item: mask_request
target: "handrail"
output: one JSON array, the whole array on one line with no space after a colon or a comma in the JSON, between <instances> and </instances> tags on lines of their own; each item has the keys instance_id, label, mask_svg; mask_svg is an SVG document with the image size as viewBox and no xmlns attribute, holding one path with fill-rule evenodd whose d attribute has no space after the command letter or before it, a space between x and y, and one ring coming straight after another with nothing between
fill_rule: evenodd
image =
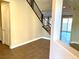
<instances>
[{"instance_id":1,"label":"handrail","mask_svg":"<svg viewBox=\"0 0 79 59\"><path fill-rule=\"evenodd\" d=\"M41 11L36 2L34 1L36 0L26 0L29 4L39 19L43 25L42 27L50 34L51 26L50 28L51 23L50 25L50 21L49 17L44 17L44 16ZM47 18L48 21L47 22L45 18ZM46 23L45 24L45 22L46 22Z\"/></svg>"},{"instance_id":2,"label":"handrail","mask_svg":"<svg viewBox=\"0 0 79 59\"><path fill-rule=\"evenodd\" d=\"M42 15L43 15L36 2L34 1L36 0L32 1L35 3L38 9Z\"/></svg>"},{"instance_id":3,"label":"handrail","mask_svg":"<svg viewBox=\"0 0 79 59\"><path fill-rule=\"evenodd\" d=\"M42 23L43 15L37 4L34 0L26 0L29 4L37 16ZM35 8L36 8L36 9L35 10Z\"/></svg>"}]
</instances>

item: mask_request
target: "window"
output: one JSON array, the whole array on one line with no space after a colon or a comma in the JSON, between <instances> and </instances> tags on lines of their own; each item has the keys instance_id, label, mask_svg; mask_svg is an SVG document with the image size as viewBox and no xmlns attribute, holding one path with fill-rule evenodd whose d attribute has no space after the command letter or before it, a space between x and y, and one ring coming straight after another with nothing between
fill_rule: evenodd
<instances>
[{"instance_id":1,"label":"window","mask_svg":"<svg viewBox=\"0 0 79 59\"><path fill-rule=\"evenodd\" d=\"M71 34L72 21L72 17L65 17L67 18L63 18L62 20L62 24L61 27L62 25L61 32L61 38L60 39L65 43L69 45L70 44Z\"/></svg>"}]
</instances>

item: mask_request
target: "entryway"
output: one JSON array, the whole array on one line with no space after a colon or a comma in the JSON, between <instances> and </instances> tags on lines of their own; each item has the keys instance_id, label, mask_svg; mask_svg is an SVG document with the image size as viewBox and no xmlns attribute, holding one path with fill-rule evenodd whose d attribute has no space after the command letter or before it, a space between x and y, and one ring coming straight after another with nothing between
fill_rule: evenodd
<instances>
[{"instance_id":1,"label":"entryway","mask_svg":"<svg viewBox=\"0 0 79 59\"><path fill-rule=\"evenodd\" d=\"M9 46L10 44L10 13L9 2L3 1L1 1L0 4L0 16L1 14L0 19L0 41L2 41L2 44L5 44Z\"/></svg>"}]
</instances>

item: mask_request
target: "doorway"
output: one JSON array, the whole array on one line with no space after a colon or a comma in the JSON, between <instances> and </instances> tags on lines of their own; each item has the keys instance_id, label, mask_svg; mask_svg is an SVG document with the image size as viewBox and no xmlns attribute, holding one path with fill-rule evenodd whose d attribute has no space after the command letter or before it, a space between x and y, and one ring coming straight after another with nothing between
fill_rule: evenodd
<instances>
[{"instance_id":1,"label":"doorway","mask_svg":"<svg viewBox=\"0 0 79 59\"><path fill-rule=\"evenodd\" d=\"M9 2L3 1L0 3L1 7L1 10L0 8L1 12L0 15L1 13L1 22L0 20L1 27L0 25L1 29L1 37L0 35L2 43L3 44L5 44L9 46L10 44L10 13Z\"/></svg>"}]
</instances>

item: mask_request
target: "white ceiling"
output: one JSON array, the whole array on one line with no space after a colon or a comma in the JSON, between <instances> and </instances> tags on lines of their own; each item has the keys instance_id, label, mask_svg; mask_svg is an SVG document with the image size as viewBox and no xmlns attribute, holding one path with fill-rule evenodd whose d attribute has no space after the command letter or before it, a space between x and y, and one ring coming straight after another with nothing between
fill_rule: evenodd
<instances>
[{"instance_id":1,"label":"white ceiling","mask_svg":"<svg viewBox=\"0 0 79 59\"><path fill-rule=\"evenodd\" d=\"M69 5L69 0L64 0L63 5L63 15L72 15L72 8L70 4ZM65 7L65 8L64 9L64 7Z\"/></svg>"},{"instance_id":2,"label":"white ceiling","mask_svg":"<svg viewBox=\"0 0 79 59\"><path fill-rule=\"evenodd\" d=\"M64 0L63 6L66 6L66 8L63 8L63 14L66 15L72 15L72 10L75 9L79 10L79 0ZM46 15L46 14L51 15L52 6L52 2L51 1L53 0L35 0L38 6L42 12Z\"/></svg>"},{"instance_id":3,"label":"white ceiling","mask_svg":"<svg viewBox=\"0 0 79 59\"><path fill-rule=\"evenodd\" d=\"M73 9L78 9L79 11L79 0L69 0L71 5Z\"/></svg>"},{"instance_id":4,"label":"white ceiling","mask_svg":"<svg viewBox=\"0 0 79 59\"><path fill-rule=\"evenodd\" d=\"M67 7L63 9L63 13L68 14L72 14L73 16L73 11L76 10L78 10L79 12L79 0L64 0L64 4L63 5Z\"/></svg>"}]
</instances>

